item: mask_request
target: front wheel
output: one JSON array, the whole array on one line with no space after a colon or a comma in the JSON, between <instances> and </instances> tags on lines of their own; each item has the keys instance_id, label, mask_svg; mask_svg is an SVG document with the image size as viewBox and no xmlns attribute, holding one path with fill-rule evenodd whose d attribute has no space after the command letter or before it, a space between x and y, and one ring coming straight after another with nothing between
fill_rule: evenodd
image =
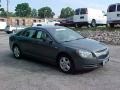
<instances>
[{"instance_id":1,"label":"front wheel","mask_svg":"<svg viewBox=\"0 0 120 90\"><path fill-rule=\"evenodd\" d=\"M112 23L109 24L111 28L114 28L114 24Z\"/></svg>"},{"instance_id":2,"label":"front wheel","mask_svg":"<svg viewBox=\"0 0 120 90\"><path fill-rule=\"evenodd\" d=\"M63 55L64 56L60 56L58 59L58 64L60 69L65 73L73 73L75 71L74 66L74 64L71 58L67 56Z\"/></svg>"},{"instance_id":3,"label":"front wheel","mask_svg":"<svg viewBox=\"0 0 120 90\"><path fill-rule=\"evenodd\" d=\"M21 58L22 55L21 52L20 48L18 46L14 46L13 49L13 53L16 59L17 57L17 59Z\"/></svg>"},{"instance_id":4,"label":"front wheel","mask_svg":"<svg viewBox=\"0 0 120 90\"><path fill-rule=\"evenodd\" d=\"M96 27L96 20L92 20L91 25L92 27Z\"/></svg>"}]
</instances>

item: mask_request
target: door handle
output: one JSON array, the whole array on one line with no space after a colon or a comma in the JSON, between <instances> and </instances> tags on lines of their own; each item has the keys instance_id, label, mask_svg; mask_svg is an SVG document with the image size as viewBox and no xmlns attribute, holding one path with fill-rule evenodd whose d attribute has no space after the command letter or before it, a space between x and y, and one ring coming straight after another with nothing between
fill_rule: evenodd
<instances>
[{"instance_id":1,"label":"door handle","mask_svg":"<svg viewBox=\"0 0 120 90\"><path fill-rule=\"evenodd\" d=\"M54 47L56 49L59 47Z\"/></svg>"},{"instance_id":2,"label":"door handle","mask_svg":"<svg viewBox=\"0 0 120 90\"><path fill-rule=\"evenodd\" d=\"M117 14L117 17L120 17L120 14Z\"/></svg>"},{"instance_id":3,"label":"door handle","mask_svg":"<svg viewBox=\"0 0 120 90\"><path fill-rule=\"evenodd\" d=\"M84 16L81 16L80 19L84 19Z\"/></svg>"}]
</instances>

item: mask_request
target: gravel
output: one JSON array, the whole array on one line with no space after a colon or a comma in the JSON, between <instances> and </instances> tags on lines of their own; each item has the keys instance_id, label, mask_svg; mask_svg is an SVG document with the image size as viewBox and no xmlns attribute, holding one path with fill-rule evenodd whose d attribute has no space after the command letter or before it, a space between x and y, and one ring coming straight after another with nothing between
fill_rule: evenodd
<instances>
[{"instance_id":1,"label":"gravel","mask_svg":"<svg viewBox=\"0 0 120 90\"><path fill-rule=\"evenodd\" d=\"M113 45L120 45L120 31L116 30L118 31L110 31L104 30L106 31L100 30L95 31L89 30L85 31L79 31L81 34L82 35L85 37L92 39L94 39L98 41L102 42Z\"/></svg>"}]
</instances>

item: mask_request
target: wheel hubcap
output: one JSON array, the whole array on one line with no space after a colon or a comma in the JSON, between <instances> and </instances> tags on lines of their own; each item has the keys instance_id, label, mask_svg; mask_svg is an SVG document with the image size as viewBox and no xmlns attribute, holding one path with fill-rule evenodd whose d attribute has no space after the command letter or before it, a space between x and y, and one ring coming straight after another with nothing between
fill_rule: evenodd
<instances>
[{"instance_id":1,"label":"wheel hubcap","mask_svg":"<svg viewBox=\"0 0 120 90\"><path fill-rule=\"evenodd\" d=\"M14 49L14 53L15 57L20 57L20 52L18 47L15 47Z\"/></svg>"},{"instance_id":2,"label":"wheel hubcap","mask_svg":"<svg viewBox=\"0 0 120 90\"><path fill-rule=\"evenodd\" d=\"M70 60L68 58L64 57L63 56L60 60L60 68L64 71L69 71L71 67L70 62Z\"/></svg>"},{"instance_id":3,"label":"wheel hubcap","mask_svg":"<svg viewBox=\"0 0 120 90\"><path fill-rule=\"evenodd\" d=\"M96 25L95 21L93 21L92 24L93 27L97 26Z\"/></svg>"}]
</instances>

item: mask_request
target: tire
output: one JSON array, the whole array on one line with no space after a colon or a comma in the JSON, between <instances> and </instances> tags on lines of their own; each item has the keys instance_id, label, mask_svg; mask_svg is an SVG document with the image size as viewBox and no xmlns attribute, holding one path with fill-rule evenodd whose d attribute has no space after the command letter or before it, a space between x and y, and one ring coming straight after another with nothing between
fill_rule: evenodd
<instances>
[{"instance_id":1,"label":"tire","mask_svg":"<svg viewBox=\"0 0 120 90\"><path fill-rule=\"evenodd\" d=\"M111 23L108 25L112 28L114 28L114 24L112 23Z\"/></svg>"},{"instance_id":2,"label":"tire","mask_svg":"<svg viewBox=\"0 0 120 90\"><path fill-rule=\"evenodd\" d=\"M78 28L78 24L74 24L75 28Z\"/></svg>"},{"instance_id":3,"label":"tire","mask_svg":"<svg viewBox=\"0 0 120 90\"><path fill-rule=\"evenodd\" d=\"M5 33L10 34L10 32L8 31Z\"/></svg>"},{"instance_id":4,"label":"tire","mask_svg":"<svg viewBox=\"0 0 120 90\"><path fill-rule=\"evenodd\" d=\"M13 53L15 58L20 59L22 56L22 54L20 49L17 45L13 47Z\"/></svg>"},{"instance_id":5,"label":"tire","mask_svg":"<svg viewBox=\"0 0 120 90\"><path fill-rule=\"evenodd\" d=\"M82 25L78 25L79 28L82 28Z\"/></svg>"},{"instance_id":6,"label":"tire","mask_svg":"<svg viewBox=\"0 0 120 90\"><path fill-rule=\"evenodd\" d=\"M93 19L91 23L91 27L96 27L96 20Z\"/></svg>"},{"instance_id":7,"label":"tire","mask_svg":"<svg viewBox=\"0 0 120 90\"><path fill-rule=\"evenodd\" d=\"M59 55L58 61L58 65L61 71L65 73L74 73L75 71L73 60L68 56L66 55L61 55L60 57Z\"/></svg>"}]
</instances>

